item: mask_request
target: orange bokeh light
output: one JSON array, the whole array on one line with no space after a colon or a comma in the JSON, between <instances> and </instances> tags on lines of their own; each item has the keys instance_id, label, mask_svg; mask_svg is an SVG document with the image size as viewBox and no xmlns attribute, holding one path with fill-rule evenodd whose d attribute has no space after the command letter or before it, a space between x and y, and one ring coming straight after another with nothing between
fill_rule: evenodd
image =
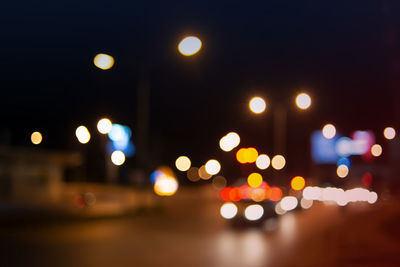
<instances>
[{"instance_id":1,"label":"orange bokeh light","mask_svg":"<svg viewBox=\"0 0 400 267\"><path fill-rule=\"evenodd\" d=\"M273 186L269 188L271 189L267 191L268 197L271 201L279 201L282 197L282 191L279 187Z\"/></svg>"}]
</instances>

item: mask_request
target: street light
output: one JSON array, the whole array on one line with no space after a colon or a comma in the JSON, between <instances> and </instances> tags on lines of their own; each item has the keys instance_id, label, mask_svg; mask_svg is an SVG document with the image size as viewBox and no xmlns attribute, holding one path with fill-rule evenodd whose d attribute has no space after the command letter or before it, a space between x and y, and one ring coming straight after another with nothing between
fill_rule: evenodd
<instances>
[{"instance_id":1,"label":"street light","mask_svg":"<svg viewBox=\"0 0 400 267\"><path fill-rule=\"evenodd\" d=\"M202 42L201 41L198 37L194 36L189 36L187 37L186 37L179 43L178 48L179 51L182 55L187 56L191 56L197 53L198 53L202 46Z\"/></svg>"},{"instance_id":2,"label":"street light","mask_svg":"<svg viewBox=\"0 0 400 267\"><path fill-rule=\"evenodd\" d=\"M265 111L266 107L266 104L264 100L260 97L254 97L250 100L249 105L249 107L252 112L256 114L259 114Z\"/></svg>"},{"instance_id":3,"label":"street light","mask_svg":"<svg viewBox=\"0 0 400 267\"><path fill-rule=\"evenodd\" d=\"M311 105L311 98L308 94L304 93L299 93L301 94L298 94L295 101L296 101L296 104L299 109L304 110L308 109Z\"/></svg>"}]
</instances>

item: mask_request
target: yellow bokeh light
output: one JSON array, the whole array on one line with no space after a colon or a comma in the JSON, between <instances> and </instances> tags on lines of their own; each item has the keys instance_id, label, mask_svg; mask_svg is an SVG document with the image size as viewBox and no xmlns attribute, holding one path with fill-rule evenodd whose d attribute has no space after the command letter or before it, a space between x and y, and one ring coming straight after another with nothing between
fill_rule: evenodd
<instances>
[{"instance_id":1,"label":"yellow bokeh light","mask_svg":"<svg viewBox=\"0 0 400 267\"><path fill-rule=\"evenodd\" d=\"M265 111L266 107L266 104L264 100L260 97L255 97L250 100L249 105L250 110L254 113L259 114Z\"/></svg>"},{"instance_id":2,"label":"yellow bokeh light","mask_svg":"<svg viewBox=\"0 0 400 267\"><path fill-rule=\"evenodd\" d=\"M180 42L178 46L178 50L182 55L187 56L191 56L195 54L201 50L202 44L201 40L197 37L193 36L190 36L186 37Z\"/></svg>"},{"instance_id":3,"label":"yellow bokeh light","mask_svg":"<svg viewBox=\"0 0 400 267\"><path fill-rule=\"evenodd\" d=\"M251 147L247 149L245 153L246 160L248 163L252 163L256 162L256 161L258 157L258 151L254 148Z\"/></svg>"},{"instance_id":4,"label":"yellow bokeh light","mask_svg":"<svg viewBox=\"0 0 400 267\"><path fill-rule=\"evenodd\" d=\"M164 196L170 196L175 194L178 188L178 182L174 177L170 177L165 175L157 179L154 185L154 191L157 195Z\"/></svg>"},{"instance_id":5,"label":"yellow bokeh light","mask_svg":"<svg viewBox=\"0 0 400 267\"><path fill-rule=\"evenodd\" d=\"M36 145L40 144L42 141L42 134L39 132L33 132L31 135L31 142Z\"/></svg>"},{"instance_id":6,"label":"yellow bokeh light","mask_svg":"<svg viewBox=\"0 0 400 267\"><path fill-rule=\"evenodd\" d=\"M298 176L294 177L291 181L291 185L292 189L298 191L303 189L305 185L305 180L304 178L300 176Z\"/></svg>"},{"instance_id":7,"label":"yellow bokeh light","mask_svg":"<svg viewBox=\"0 0 400 267\"><path fill-rule=\"evenodd\" d=\"M180 171L188 171L191 166L191 162L189 158L185 156L181 156L177 158L175 162L176 168Z\"/></svg>"},{"instance_id":8,"label":"yellow bokeh light","mask_svg":"<svg viewBox=\"0 0 400 267\"><path fill-rule=\"evenodd\" d=\"M221 169L221 165L220 164L217 160L213 159L210 159L205 165L205 169L208 174L213 175L217 174Z\"/></svg>"},{"instance_id":9,"label":"yellow bokeh light","mask_svg":"<svg viewBox=\"0 0 400 267\"><path fill-rule=\"evenodd\" d=\"M386 127L384 130L384 137L389 140L391 140L395 138L396 134L396 132L394 128L392 127Z\"/></svg>"},{"instance_id":10,"label":"yellow bokeh light","mask_svg":"<svg viewBox=\"0 0 400 267\"><path fill-rule=\"evenodd\" d=\"M382 146L381 146L378 144L374 144L371 148L371 153L374 157L378 157L381 156L381 155L383 151Z\"/></svg>"},{"instance_id":11,"label":"yellow bokeh light","mask_svg":"<svg viewBox=\"0 0 400 267\"><path fill-rule=\"evenodd\" d=\"M111 131L112 127L112 123L109 119L105 118L103 118L98 121L97 126L98 131L102 134L107 134Z\"/></svg>"},{"instance_id":12,"label":"yellow bokeh light","mask_svg":"<svg viewBox=\"0 0 400 267\"><path fill-rule=\"evenodd\" d=\"M270 165L270 159L267 155L263 154L260 154L257 158L256 162L256 166L260 169L263 170L267 169Z\"/></svg>"},{"instance_id":13,"label":"yellow bokeh light","mask_svg":"<svg viewBox=\"0 0 400 267\"><path fill-rule=\"evenodd\" d=\"M308 94L304 93L301 93L297 95L296 100L296 104L298 108L303 110L308 109L311 105L311 98Z\"/></svg>"},{"instance_id":14,"label":"yellow bokeh light","mask_svg":"<svg viewBox=\"0 0 400 267\"><path fill-rule=\"evenodd\" d=\"M76 130L76 132L75 133L77 138L80 143L85 144L89 142L90 138L91 138L90 133L86 127L84 126L79 126Z\"/></svg>"},{"instance_id":15,"label":"yellow bokeh light","mask_svg":"<svg viewBox=\"0 0 400 267\"><path fill-rule=\"evenodd\" d=\"M286 163L286 162L285 158L281 155L277 155L272 158L272 163L271 163L273 168L277 170L279 170L283 169Z\"/></svg>"},{"instance_id":16,"label":"yellow bokeh light","mask_svg":"<svg viewBox=\"0 0 400 267\"><path fill-rule=\"evenodd\" d=\"M249 186L254 188L258 187L262 184L263 180L262 176L258 173L252 173L248 176L247 181Z\"/></svg>"},{"instance_id":17,"label":"yellow bokeh light","mask_svg":"<svg viewBox=\"0 0 400 267\"><path fill-rule=\"evenodd\" d=\"M343 178L344 178L348 175L349 171L348 167L347 166L342 164L343 165L339 165L337 168L337 173L338 177Z\"/></svg>"},{"instance_id":18,"label":"yellow bokeh light","mask_svg":"<svg viewBox=\"0 0 400 267\"><path fill-rule=\"evenodd\" d=\"M114 59L112 56L105 54L101 53L96 55L93 61L95 66L103 70L107 70L113 67L114 63Z\"/></svg>"},{"instance_id":19,"label":"yellow bokeh light","mask_svg":"<svg viewBox=\"0 0 400 267\"><path fill-rule=\"evenodd\" d=\"M336 129L334 125L330 124L327 124L323 127L322 132L323 136L327 139L333 139L331 138L335 137L336 133Z\"/></svg>"}]
</instances>

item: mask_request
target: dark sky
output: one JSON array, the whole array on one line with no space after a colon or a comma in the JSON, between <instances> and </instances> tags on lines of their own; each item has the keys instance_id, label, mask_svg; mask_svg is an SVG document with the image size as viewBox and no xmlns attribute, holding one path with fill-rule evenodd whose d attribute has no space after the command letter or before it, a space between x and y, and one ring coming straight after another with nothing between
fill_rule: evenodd
<instances>
[{"instance_id":1,"label":"dark sky","mask_svg":"<svg viewBox=\"0 0 400 267\"><path fill-rule=\"evenodd\" d=\"M162 146L154 152L158 161L170 163L180 153L193 155L198 165L212 156L219 156L217 145L220 137L233 130L241 134L244 145L253 145L268 153L272 153L272 112L277 102L287 105L289 112L288 124L289 140L294 155L299 155L306 148L310 132L328 122L334 122L342 133L348 134L355 129L372 129L378 132L388 124L399 126L400 18L400 1L367 1L195 1L52 1L3 3L0 9L0 56L2 129L11 131L13 145L28 145L26 137L34 130L38 129L48 136L43 146L65 148L70 144L76 126L83 124L94 130L97 119L109 115L114 121L130 125L135 133L137 99L136 90L144 68L148 69L151 91L150 141L153 147ZM190 58L182 57L176 50L179 39L188 34L194 34L202 39L204 45L200 54ZM248 100L255 94L265 96L271 108L265 115L256 117L247 110ZM302 114L293 107L294 95L303 88L313 96L313 108ZM114 56L116 63L113 69L103 72L92 65L93 56L101 52Z\"/></svg>"}]
</instances>

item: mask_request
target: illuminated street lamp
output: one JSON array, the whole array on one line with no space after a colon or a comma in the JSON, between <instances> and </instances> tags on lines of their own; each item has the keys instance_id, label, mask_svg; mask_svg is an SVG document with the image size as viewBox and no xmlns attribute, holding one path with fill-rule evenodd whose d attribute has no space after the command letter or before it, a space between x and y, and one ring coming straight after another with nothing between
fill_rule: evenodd
<instances>
[{"instance_id":1,"label":"illuminated street lamp","mask_svg":"<svg viewBox=\"0 0 400 267\"><path fill-rule=\"evenodd\" d=\"M202 46L202 42L201 41L198 37L194 36L189 36L182 39L178 46L178 50L182 55L187 56L192 56L199 52Z\"/></svg>"},{"instance_id":2,"label":"illuminated street lamp","mask_svg":"<svg viewBox=\"0 0 400 267\"><path fill-rule=\"evenodd\" d=\"M304 93L299 93L301 94L298 94L295 101L298 108L302 110L304 110L308 109L311 105L311 98L308 94Z\"/></svg>"}]
</instances>

